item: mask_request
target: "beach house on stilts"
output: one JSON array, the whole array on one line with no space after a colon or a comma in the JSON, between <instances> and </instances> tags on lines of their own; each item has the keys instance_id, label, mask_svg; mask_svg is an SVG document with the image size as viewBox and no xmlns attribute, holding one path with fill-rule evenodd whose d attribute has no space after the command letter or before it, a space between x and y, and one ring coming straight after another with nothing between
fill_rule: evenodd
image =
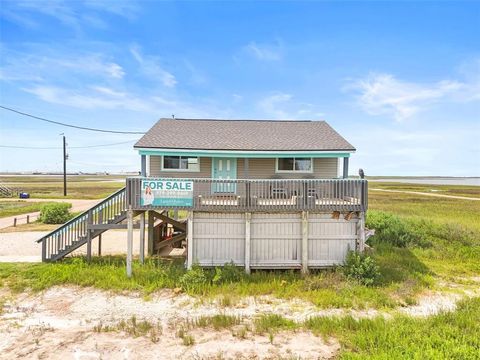
<instances>
[{"instance_id":1,"label":"beach house on stilts","mask_svg":"<svg viewBox=\"0 0 480 360\"><path fill-rule=\"evenodd\" d=\"M349 249L362 251L365 239L365 213L367 209L367 182L363 179L348 179L349 158L356 149L324 121L217 120L205 119L160 119L133 147L140 154L141 176L127 178L126 187L82 215L77 223L65 224L62 231L53 232L40 239L43 243L43 260L48 261L57 260L84 244L91 247L91 240L110 228L128 228L128 260L132 259L133 227L140 227L141 250L139 258L143 259L144 228L148 229L147 248L151 254L166 246L185 246L186 266L196 263L202 266L220 266L231 261L248 272L252 269L301 269L306 272L310 268L326 267L342 263ZM134 217L139 218L139 224L135 226ZM180 218L173 216L174 212L180 212Z\"/></svg>"}]
</instances>

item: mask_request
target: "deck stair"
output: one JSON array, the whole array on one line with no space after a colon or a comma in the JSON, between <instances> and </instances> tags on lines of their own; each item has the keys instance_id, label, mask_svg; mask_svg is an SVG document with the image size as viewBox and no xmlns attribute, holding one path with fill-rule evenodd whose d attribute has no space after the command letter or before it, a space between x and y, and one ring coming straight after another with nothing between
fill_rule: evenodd
<instances>
[{"instance_id":1,"label":"deck stair","mask_svg":"<svg viewBox=\"0 0 480 360\"><path fill-rule=\"evenodd\" d=\"M58 228L52 231L36 241L42 244L42 261L51 262L60 260L83 245L87 244L87 256L91 255L91 241L109 229L118 228L120 223L126 219L126 189L122 188L86 211L67 222Z\"/></svg>"}]
</instances>

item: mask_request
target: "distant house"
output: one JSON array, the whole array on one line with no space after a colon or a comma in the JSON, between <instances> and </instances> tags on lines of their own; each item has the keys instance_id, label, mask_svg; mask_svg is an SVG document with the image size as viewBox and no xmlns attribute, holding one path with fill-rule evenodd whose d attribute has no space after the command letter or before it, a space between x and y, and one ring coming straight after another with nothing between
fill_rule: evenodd
<instances>
[{"instance_id":1,"label":"distant house","mask_svg":"<svg viewBox=\"0 0 480 360\"><path fill-rule=\"evenodd\" d=\"M109 210L116 202L118 210L110 215L115 223L127 219L129 252L127 259L131 259L133 217L140 216L141 241L141 258L143 258L143 228L148 227L148 251L154 254L167 246L186 247L187 266L197 263L203 266L216 266L231 262L244 267L247 272L256 268L299 268L306 272L310 268L324 267L342 263L348 250L363 250L365 236L364 219L367 208L367 182L362 179L348 179L349 158L356 149L324 121L219 120L199 119L160 119L134 146L141 158L141 176L128 178L125 189L107 199ZM104 219L104 210L96 209L87 227L98 231L87 233L87 243L110 226ZM65 251L55 247L50 251L47 246L45 260L60 258ZM172 218L170 211L186 210L186 220ZM100 217L104 223L95 224ZM148 226L144 223L148 212Z\"/></svg>"}]
</instances>

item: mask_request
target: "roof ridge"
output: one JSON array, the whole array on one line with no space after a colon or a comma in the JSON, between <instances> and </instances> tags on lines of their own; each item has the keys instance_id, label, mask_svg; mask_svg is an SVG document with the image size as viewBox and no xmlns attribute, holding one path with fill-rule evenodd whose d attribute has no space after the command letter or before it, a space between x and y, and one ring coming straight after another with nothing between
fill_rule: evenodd
<instances>
[{"instance_id":1,"label":"roof ridge","mask_svg":"<svg viewBox=\"0 0 480 360\"><path fill-rule=\"evenodd\" d=\"M296 123L303 122L327 122L324 120L301 120L287 119L283 120L271 119L210 119L190 118L162 118L159 120L169 120L174 121L172 120L187 121L223 121L227 122L234 121L258 122L292 122Z\"/></svg>"}]
</instances>

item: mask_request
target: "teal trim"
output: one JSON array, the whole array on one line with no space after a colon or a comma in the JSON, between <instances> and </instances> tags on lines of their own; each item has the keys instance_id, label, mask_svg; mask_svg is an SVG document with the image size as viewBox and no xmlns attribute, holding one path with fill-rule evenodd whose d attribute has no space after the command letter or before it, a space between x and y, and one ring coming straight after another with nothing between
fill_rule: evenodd
<instances>
[{"instance_id":1,"label":"teal trim","mask_svg":"<svg viewBox=\"0 0 480 360\"><path fill-rule=\"evenodd\" d=\"M215 152L206 150L202 151L201 150L180 152L178 151L165 151L160 149L152 150L141 149L138 150L140 155L167 156L185 156L185 155L201 157L235 158L281 158L300 157L323 158L330 158L334 157L341 158L350 157L350 152L334 152L328 153L319 151L315 152L274 152L270 153L254 152Z\"/></svg>"}]
</instances>

